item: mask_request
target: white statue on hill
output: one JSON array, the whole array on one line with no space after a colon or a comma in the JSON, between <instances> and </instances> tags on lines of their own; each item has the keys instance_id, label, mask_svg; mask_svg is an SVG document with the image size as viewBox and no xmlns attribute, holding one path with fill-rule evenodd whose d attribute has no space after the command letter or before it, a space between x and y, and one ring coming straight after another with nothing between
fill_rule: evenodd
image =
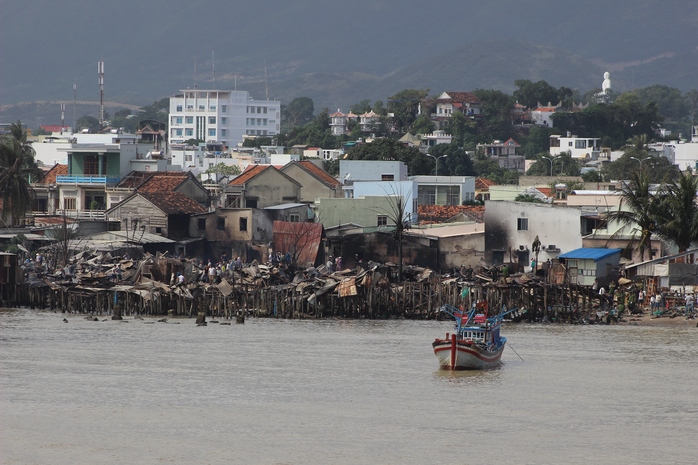
<instances>
[{"instance_id":1,"label":"white statue on hill","mask_svg":"<svg viewBox=\"0 0 698 465\"><path fill-rule=\"evenodd\" d=\"M604 79L602 85L602 94L606 95L610 92L612 91L612 87L611 83L610 74L609 72L605 72L604 75Z\"/></svg>"}]
</instances>

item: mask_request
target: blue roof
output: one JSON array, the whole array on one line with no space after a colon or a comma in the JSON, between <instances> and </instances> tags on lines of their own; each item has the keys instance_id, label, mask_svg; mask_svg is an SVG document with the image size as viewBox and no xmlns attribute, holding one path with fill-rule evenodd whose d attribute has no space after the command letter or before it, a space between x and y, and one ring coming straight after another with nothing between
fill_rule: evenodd
<instances>
[{"instance_id":1,"label":"blue roof","mask_svg":"<svg viewBox=\"0 0 698 465\"><path fill-rule=\"evenodd\" d=\"M559 255L558 258L573 259L593 259L595 262L612 255L620 253L622 249L616 248L579 248Z\"/></svg>"}]
</instances>

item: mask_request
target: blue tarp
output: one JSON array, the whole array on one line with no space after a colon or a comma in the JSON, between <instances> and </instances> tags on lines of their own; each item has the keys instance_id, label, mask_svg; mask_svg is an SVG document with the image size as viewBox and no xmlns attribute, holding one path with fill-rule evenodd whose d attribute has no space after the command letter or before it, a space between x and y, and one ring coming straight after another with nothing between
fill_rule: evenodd
<instances>
[{"instance_id":1,"label":"blue tarp","mask_svg":"<svg viewBox=\"0 0 698 465\"><path fill-rule=\"evenodd\" d=\"M558 258L573 259L593 259L595 262L612 255L620 253L622 249L616 248L580 248L559 255Z\"/></svg>"}]
</instances>

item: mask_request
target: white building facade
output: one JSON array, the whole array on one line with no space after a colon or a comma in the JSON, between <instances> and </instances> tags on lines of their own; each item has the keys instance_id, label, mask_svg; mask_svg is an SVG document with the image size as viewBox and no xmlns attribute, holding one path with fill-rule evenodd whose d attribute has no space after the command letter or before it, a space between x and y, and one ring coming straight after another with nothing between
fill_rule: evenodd
<instances>
[{"instance_id":1,"label":"white building facade","mask_svg":"<svg viewBox=\"0 0 698 465\"><path fill-rule=\"evenodd\" d=\"M274 137L280 132L280 101L268 100L255 100L245 91L187 89L170 99L170 113L168 123L169 140L171 144L181 144L188 139L198 139L208 142L219 142L228 147L243 143L243 135Z\"/></svg>"}]
</instances>

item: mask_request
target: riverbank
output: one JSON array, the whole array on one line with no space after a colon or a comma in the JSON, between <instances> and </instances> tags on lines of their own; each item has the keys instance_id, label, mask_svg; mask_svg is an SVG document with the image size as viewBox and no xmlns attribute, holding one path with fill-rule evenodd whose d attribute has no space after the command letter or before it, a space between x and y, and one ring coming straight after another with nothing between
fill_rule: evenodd
<instances>
[{"instance_id":1,"label":"riverbank","mask_svg":"<svg viewBox=\"0 0 698 465\"><path fill-rule=\"evenodd\" d=\"M672 318L667 316L663 316L658 318L653 316L648 312L642 315L633 315L629 317L626 317L626 321L622 324L628 325L647 326L660 326L664 327L668 326L679 327L698 327L698 319L687 319L683 316L679 316Z\"/></svg>"}]
</instances>

